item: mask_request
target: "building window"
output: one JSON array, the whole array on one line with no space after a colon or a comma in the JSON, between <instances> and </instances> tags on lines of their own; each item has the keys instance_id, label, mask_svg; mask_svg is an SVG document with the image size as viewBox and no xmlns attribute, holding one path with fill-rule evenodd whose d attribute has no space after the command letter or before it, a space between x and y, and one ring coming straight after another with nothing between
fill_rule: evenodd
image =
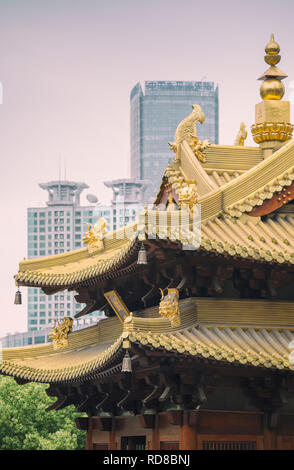
<instances>
[{"instance_id":1,"label":"building window","mask_svg":"<svg viewBox=\"0 0 294 470\"><path fill-rule=\"evenodd\" d=\"M40 344L45 343L45 336L36 336L35 339L35 344Z\"/></svg>"}]
</instances>

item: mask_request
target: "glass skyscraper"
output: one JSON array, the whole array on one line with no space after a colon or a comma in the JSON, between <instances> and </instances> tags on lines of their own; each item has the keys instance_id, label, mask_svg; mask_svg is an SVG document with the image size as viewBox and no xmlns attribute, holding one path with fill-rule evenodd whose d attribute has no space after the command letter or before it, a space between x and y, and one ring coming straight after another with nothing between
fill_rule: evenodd
<instances>
[{"instance_id":1,"label":"glass skyscraper","mask_svg":"<svg viewBox=\"0 0 294 470\"><path fill-rule=\"evenodd\" d=\"M164 170L174 157L173 152L169 149L168 141L173 141L177 126L192 110L192 104L200 104L206 117L205 123L197 125L197 133L200 140L209 139L211 144L218 144L218 87L212 82L202 81L198 82L184 81L145 81L145 94L140 83L136 84L130 93L131 117L131 177L140 180L150 180L150 185L146 192L146 202L154 198L158 189Z\"/></svg>"}]
</instances>

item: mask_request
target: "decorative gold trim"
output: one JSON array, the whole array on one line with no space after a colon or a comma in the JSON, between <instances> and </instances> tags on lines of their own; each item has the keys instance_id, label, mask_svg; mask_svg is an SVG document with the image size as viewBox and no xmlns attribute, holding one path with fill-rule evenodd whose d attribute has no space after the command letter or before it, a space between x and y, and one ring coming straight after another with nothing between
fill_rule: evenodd
<instances>
[{"instance_id":1,"label":"decorative gold trim","mask_svg":"<svg viewBox=\"0 0 294 470\"><path fill-rule=\"evenodd\" d=\"M252 135L255 142L259 144L259 143L267 141L279 141L284 142L290 139L292 135L294 126L290 123L278 122L264 122L259 124L255 124L251 126Z\"/></svg>"}]
</instances>

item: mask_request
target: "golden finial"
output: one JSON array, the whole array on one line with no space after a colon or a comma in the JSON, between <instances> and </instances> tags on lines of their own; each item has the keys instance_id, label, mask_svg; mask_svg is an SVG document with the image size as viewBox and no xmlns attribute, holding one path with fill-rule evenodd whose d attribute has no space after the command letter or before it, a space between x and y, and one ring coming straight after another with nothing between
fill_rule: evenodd
<instances>
[{"instance_id":1,"label":"golden finial","mask_svg":"<svg viewBox=\"0 0 294 470\"><path fill-rule=\"evenodd\" d=\"M271 34L270 41L266 44L265 49L266 54L264 58L269 67L263 75L258 79L263 81L260 88L260 94L263 101L255 105L255 124L251 126L252 135L255 142L259 144L263 151L263 157L265 158L270 155L280 147L285 142L291 138L294 126L290 122L290 102L282 100L285 90L282 80L288 76L276 66L281 60L279 44L274 40L274 34Z\"/></svg>"},{"instance_id":2,"label":"golden finial","mask_svg":"<svg viewBox=\"0 0 294 470\"><path fill-rule=\"evenodd\" d=\"M284 95L285 91L284 86L281 81L288 76L286 74L276 67L276 64L280 62L281 58L279 54L280 50L280 46L274 39L274 34L272 33L269 41L265 47L266 54L264 58L265 62L271 66L268 69L258 80L264 80L260 88L260 94L263 100L281 100Z\"/></svg>"},{"instance_id":3,"label":"golden finial","mask_svg":"<svg viewBox=\"0 0 294 470\"><path fill-rule=\"evenodd\" d=\"M278 43L274 40L274 35L272 32L270 39L270 40L265 47L265 51L267 55L265 57L265 62L269 64L270 65L275 65L280 61L281 57L282 56L278 55L280 51L280 47Z\"/></svg>"}]
</instances>

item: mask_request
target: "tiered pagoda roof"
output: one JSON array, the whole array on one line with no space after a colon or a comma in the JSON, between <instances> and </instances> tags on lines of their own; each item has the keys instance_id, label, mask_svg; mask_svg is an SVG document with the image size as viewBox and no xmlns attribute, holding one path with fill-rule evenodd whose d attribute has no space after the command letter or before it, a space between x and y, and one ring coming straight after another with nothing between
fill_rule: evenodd
<instances>
[{"instance_id":1,"label":"tiered pagoda roof","mask_svg":"<svg viewBox=\"0 0 294 470\"><path fill-rule=\"evenodd\" d=\"M185 357L196 368L204 365L246 368L251 370L291 372L294 368L289 362L289 344L294 338L294 298L291 287L294 281L294 146L288 121L280 123L264 122L262 133L258 134L259 147L245 147L240 137L240 145L229 146L204 144L194 135L187 133L180 139L184 120L178 128L175 143L169 143L175 154L175 159L165 172L153 207L144 209L140 222L104 236L102 248L92 249L86 248L46 258L21 261L15 279L18 286L38 286L48 295L66 289L77 291L76 301L87 304L77 317L98 309L105 310L109 316L115 314L108 306L104 294L116 288L132 313L122 324L117 317L108 318L89 328L68 334L68 345L57 351L50 345L4 349L0 372L14 376L19 382L34 381L56 384L71 384L71 391L50 390L60 398L56 408L77 402L80 410L88 408L81 401L83 395L79 386L95 381L100 393L94 408L99 409L106 400L119 402L120 393L127 393L120 403L128 402L130 390L123 386L110 385L114 395L103 386L114 376L121 377L122 359L126 348L131 351L134 371L140 381L144 375L156 375L157 359L166 361L172 371L173 362ZM175 216L181 206L180 188L197 188L199 205L201 209L201 233L200 244L187 250L183 249L187 240L174 224ZM172 288L179 290L180 325L172 327L168 319L159 316L159 288ZM153 404L155 395L162 403L164 399L163 387L173 387L150 378L145 396L140 388L136 398ZM137 255L143 241L147 253L148 265L137 264ZM193 105L192 117L202 122L201 108ZM187 220L184 232L189 232L191 221ZM260 124L257 120L254 133Z\"/></svg>"}]
</instances>

